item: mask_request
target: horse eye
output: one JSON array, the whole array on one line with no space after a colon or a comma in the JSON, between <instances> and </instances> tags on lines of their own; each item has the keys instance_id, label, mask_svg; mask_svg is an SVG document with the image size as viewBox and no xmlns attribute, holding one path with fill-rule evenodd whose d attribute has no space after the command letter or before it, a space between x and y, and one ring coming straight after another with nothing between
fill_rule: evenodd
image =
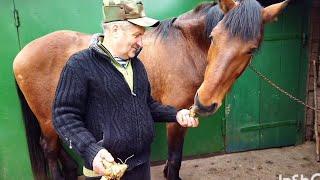
<instances>
[{"instance_id":1,"label":"horse eye","mask_svg":"<svg viewBox=\"0 0 320 180\"><path fill-rule=\"evenodd\" d=\"M211 35L210 34L209 38L212 43L213 41L213 36Z\"/></svg>"},{"instance_id":2,"label":"horse eye","mask_svg":"<svg viewBox=\"0 0 320 180\"><path fill-rule=\"evenodd\" d=\"M251 48L247 53L250 55L254 54L257 50L257 48Z\"/></svg>"}]
</instances>

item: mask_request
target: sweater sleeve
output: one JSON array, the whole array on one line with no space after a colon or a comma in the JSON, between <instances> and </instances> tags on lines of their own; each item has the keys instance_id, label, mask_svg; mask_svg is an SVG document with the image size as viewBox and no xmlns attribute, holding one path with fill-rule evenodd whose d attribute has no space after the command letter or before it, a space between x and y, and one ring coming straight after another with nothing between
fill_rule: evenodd
<instances>
[{"instance_id":1,"label":"sweater sleeve","mask_svg":"<svg viewBox=\"0 0 320 180\"><path fill-rule=\"evenodd\" d=\"M86 109L87 89L86 81L79 69L68 64L64 68L61 74L59 83L56 92L56 94L53 106L53 125L61 139L65 141L69 146L71 148L75 149L77 153L84 158L86 166L88 166L88 168L92 168L92 161L96 155L103 147L97 145L97 141L94 137L85 126L83 117L84 117Z\"/></svg>"},{"instance_id":2,"label":"sweater sleeve","mask_svg":"<svg viewBox=\"0 0 320 180\"><path fill-rule=\"evenodd\" d=\"M155 122L177 122L176 117L177 112L176 108L175 108L171 106L167 106L163 105L152 98L151 93L150 83L148 81L148 99L147 99L151 114Z\"/></svg>"}]
</instances>

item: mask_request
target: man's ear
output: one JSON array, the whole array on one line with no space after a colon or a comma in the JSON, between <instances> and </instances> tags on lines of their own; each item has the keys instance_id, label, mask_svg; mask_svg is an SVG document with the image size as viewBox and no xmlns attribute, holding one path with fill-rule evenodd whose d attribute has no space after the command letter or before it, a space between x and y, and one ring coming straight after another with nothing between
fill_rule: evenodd
<instances>
[{"instance_id":1,"label":"man's ear","mask_svg":"<svg viewBox=\"0 0 320 180\"><path fill-rule=\"evenodd\" d=\"M119 32L120 28L119 25L115 24L113 24L110 30L111 30L112 37L118 38L117 37L119 36Z\"/></svg>"}]
</instances>

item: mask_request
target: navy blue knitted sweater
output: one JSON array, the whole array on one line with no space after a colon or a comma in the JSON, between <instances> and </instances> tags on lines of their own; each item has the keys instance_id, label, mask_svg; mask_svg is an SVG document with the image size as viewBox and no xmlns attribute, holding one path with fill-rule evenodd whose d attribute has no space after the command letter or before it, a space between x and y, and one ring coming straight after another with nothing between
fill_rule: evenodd
<instances>
[{"instance_id":1,"label":"navy blue knitted sweater","mask_svg":"<svg viewBox=\"0 0 320 180\"><path fill-rule=\"evenodd\" d=\"M109 57L100 53L94 48L91 47L73 55L68 61L62 72L56 93L53 109L53 124L61 139L62 139L84 158L86 167L92 169L92 161L100 149L105 148L112 154L115 159L119 158L123 160L132 155L135 156L127 161L130 169L147 161L150 155L150 147L155 134L154 121L159 122L176 122L176 109L169 106L164 106L153 100L150 94L150 86L145 68L139 59L133 59L132 64L134 79L134 87L132 93L129 87L123 76L112 64Z\"/></svg>"}]
</instances>

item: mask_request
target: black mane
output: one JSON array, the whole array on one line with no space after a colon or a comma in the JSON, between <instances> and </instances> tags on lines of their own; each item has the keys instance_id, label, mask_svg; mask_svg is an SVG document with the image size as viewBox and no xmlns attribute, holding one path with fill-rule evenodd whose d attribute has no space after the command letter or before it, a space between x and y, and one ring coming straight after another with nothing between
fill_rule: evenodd
<instances>
[{"instance_id":1,"label":"black mane","mask_svg":"<svg viewBox=\"0 0 320 180\"><path fill-rule=\"evenodd\" d=\"M206 26L205 31L207 39L210 35L213 28L217 25L219 21L221 21L224 16L224 14L220 8L217 4L207 10L207 12L203 12L207 14L206 19Z\"/></svg>"},{"instance_id":2,"label":"black mane","mask_svg":"<svg viewBox=\"0 0 320 180\"><path fill-rule=\"evenodd\" d=\"M152 31L156 33L157 38L160 37L164 38L168 36L170 30L171 31L173 28L174 30L173 25L173 24L177 18L175 16L174 18L166 19L160 22L159 25Z\"/></svg>"},{"instance_id":3,"label":"black mane","mask_svg":"<svg viewBox=\"0 0 320 180\"><path fill-rule=\"evenodd\" d=\"M206 38L208 38L212 30L217 24L217 23L223 19L223 23L229 32L231 36L236 37L240 37L241 39L246 41L256 39L261 34L262 28L261 30L262 18L261 12L262 6L255 0L239 0L239 5L227 13L225 17L222 11L219 6L215 3L211 2L203 3L199 5L190 12L194 14L195 18L202 16L205 16L205 34ZM161 21L159 25L153 30L157 37L166 38L169 33L178 33L177 29L174 24L177 18L172 18Z\"/></svg>"},{"instance_id":4,"label":"black mane","mask_svg":"<svg viewBox=\"0 0 320 180\"><path fill-rule=\"evenodd\" d=\"M262 18L261 12L262 6L255 0L240 0L239 5L227 13L223 21L224 24L226 28L229 32L231 36L235 37L239 37L243 40L247 41L252 40L258 38L261 33L262 29L261 30Z\"/></svg>"},{"instance_id":5,"label":"black mane","mask_svg":"<svg viewBox=\"0 0 320 180\"><path fill-rule=\"evenodd\" d=\"M206 20L205 25L206 23L205 34L207 38L208 38L212 30L223 17L223 13L220 9L218 5L216 3L208 2L207 3L203 3L198 5L197 7L193 9L192 13L199 17L204 15L206 16ZM174 23L177 18L170 18L172 19L167 19L160 22L160 23L154 30L155 34L159 37L166 38L171 31L177 30L174 25Z\"/></svg>"}]
</instances>

